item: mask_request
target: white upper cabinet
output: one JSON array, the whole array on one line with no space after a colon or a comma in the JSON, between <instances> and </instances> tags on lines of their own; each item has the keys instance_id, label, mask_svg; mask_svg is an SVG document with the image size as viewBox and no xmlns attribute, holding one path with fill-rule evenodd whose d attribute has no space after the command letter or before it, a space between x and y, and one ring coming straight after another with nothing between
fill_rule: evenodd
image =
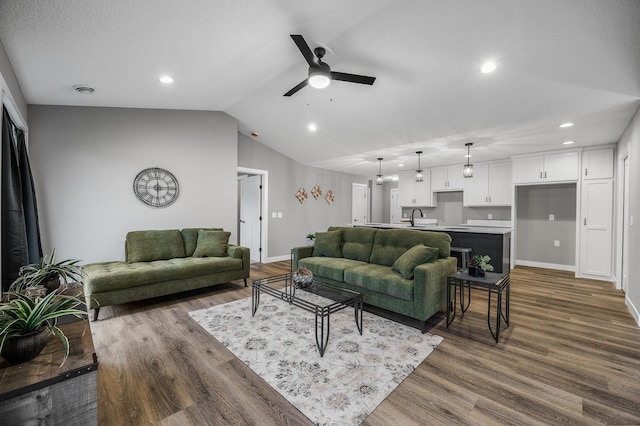
<instances>
[{"instance_id":1,"label":"white upper cabinet","mask_svg":"<svg viewBox=\"0 0 640 426\"><path fill-rule=\"evenodd\" d=\"M428 207L433 206L431 195L430 171L425 169L423 173L424 177L422 182L415 182L415 171L399 172L399 180L398 182L400 206L405 207Z\"/></svg>"},{"instance_id":2,"label":"white upper cabinet","mask_svg":"<svg viewBox=\"0 0 640 426\"><path fill-rule=\"evenodd\" d=\"M511 161L505 161L485 164L475 164L473 170L473 177L464 179L463 206L512 206L512 190Z\"/></svg>"},{"instance_id":3,"label":"white upper cabinet","mask_svg":"<svg viewBox=\"0 0 640 426\"><path fill-rule=\"evenodd\" d=\"M599 179L606 179L613 178L614 166L614 152L613 148L605 148L603 149L590 150L582 152L582 177L584 180Z\"/></svg>"},{"instance_id":4,"label":"white upper cabinet","mask_svg":"<svg viewBox=\"0 0 640 426\"><path fill-rule=\"evenodd\" d=\"M554 153L520 157L513 157L513 182L517 184L526 183L556 182L571 181L578 181L580 172L579 166L580 162L579 151L570 151L568 152Z\"/></svg>"},{"instance_id":5,"label":"white upper cabinet","mask_svg":"<svg viewBox=\"0 0 640 426\"><path fill-rule=\"evenodd\" d=\"M464 180L462 170L463 164L450 166L433 168L431 170L431 188L432 192L455 191L463 190L464 186Z\"/></svg>"}]
</instances>

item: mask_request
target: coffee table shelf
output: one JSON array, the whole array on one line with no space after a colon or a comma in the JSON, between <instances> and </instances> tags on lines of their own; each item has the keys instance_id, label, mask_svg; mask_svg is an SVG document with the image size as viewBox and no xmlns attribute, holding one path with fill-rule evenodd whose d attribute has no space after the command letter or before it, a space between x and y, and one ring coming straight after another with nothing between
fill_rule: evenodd
<instances>
[{"instance_id":1,"label":"coffee table shelf","mask_svg":"<svg viewBox=\"0 0 640 426\"><path fill-rule=\"evenodd\" d=\"M356 325L360 334L362 334L362 311L363 303L361 294L356 292L338 287L315 279L311 286L297 289L291 278L291 273L252 281L252 317L256 314L260 301L260 294L265 293L307 311L315 314L315 334L316 342L321 358L324 354L328 343L330 331L330 315L348 307L353 307ZM324 300L310 297L311 294L322 296Z\"/></svg>"}]
</instances>

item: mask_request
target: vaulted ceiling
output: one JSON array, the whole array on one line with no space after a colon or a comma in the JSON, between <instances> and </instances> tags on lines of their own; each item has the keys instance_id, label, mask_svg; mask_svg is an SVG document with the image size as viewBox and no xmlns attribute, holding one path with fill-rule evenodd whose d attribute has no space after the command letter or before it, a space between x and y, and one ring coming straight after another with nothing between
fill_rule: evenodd
<instances>
[{"instance_id":1,"label":"vaulted ceiling","mask_svg":"<svg viewBox=\"0 0 640 426\"><path fill-rule=\"evenodd\" d=\"M473 141L472 162L506 158L513 154L567 148L561 142L574 140L573 148L616 142L640 104L640 2L636 0L252 0L116 0L0 0L0 36L28 103L35 104L210 110L224 111L239 120L240 130L248 136L304 164L370 176L377 174L377 157L383 157L383 172L387 175L417 166L416 150L423 150L422 167L464 163L465 143ZM373 86L334 81L327 89L304 88L290 98L282 95L306 77L309 68L289 34L302 34L312 48L320 45L328 50L324 60L335 70L377 77ZM482 74L479 67L489 59L498 65L494 73ZM78 94L73 87L80 83L96 88L92 95ZM157 80L162 75L172 75L174 82L167 86ZM559 128L563 122L575 123L571 128ZM310 122L318 125L315 133L308 130Z\"/></svg>"}]
</instances>

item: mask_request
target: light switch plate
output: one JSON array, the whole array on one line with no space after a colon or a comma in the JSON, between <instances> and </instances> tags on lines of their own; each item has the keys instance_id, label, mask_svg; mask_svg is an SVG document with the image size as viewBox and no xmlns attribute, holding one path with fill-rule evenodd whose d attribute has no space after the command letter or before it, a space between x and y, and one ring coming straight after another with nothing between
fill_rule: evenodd
<instances>
[{"instance_id":1,"label":"light switch plate","mask_svg":"<svg viewBox=\"0 0 640 426\"><path fill-rule=\"evenodd\" d=\"M549 220L552 221L556 220L555 219L555 216L552 214L549 215Z\"/></svg>"}]
</instances>

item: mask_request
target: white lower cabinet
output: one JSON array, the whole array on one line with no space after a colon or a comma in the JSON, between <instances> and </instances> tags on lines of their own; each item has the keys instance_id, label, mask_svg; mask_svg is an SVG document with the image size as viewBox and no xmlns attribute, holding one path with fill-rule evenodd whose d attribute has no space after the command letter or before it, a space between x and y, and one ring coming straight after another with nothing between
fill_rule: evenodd
<instances>
[{"instance_id":1,"label":"white lower cabinet","mask_svg":"<svg viewBox=\"0 0 640 426\"><path fill-rule=\"evenodd\" d=\"M580 249L579 267L580 275L608 278L612 277L612 234L613 198L613 179L602 179L600 180L583 180L581 198Z\"/></svg>"},{"instance_id":2,"label":"white lower cabinet","mask_svg":"<svg viewBox=\"0 0 640 426\"><path fill-rule=\"evenodd\" d=\"M483 164L475 164L473 168L473 177L464 179L463 206L512 206L512 196L511 161L500 162Z\"/></svg>"}]
</instances>

